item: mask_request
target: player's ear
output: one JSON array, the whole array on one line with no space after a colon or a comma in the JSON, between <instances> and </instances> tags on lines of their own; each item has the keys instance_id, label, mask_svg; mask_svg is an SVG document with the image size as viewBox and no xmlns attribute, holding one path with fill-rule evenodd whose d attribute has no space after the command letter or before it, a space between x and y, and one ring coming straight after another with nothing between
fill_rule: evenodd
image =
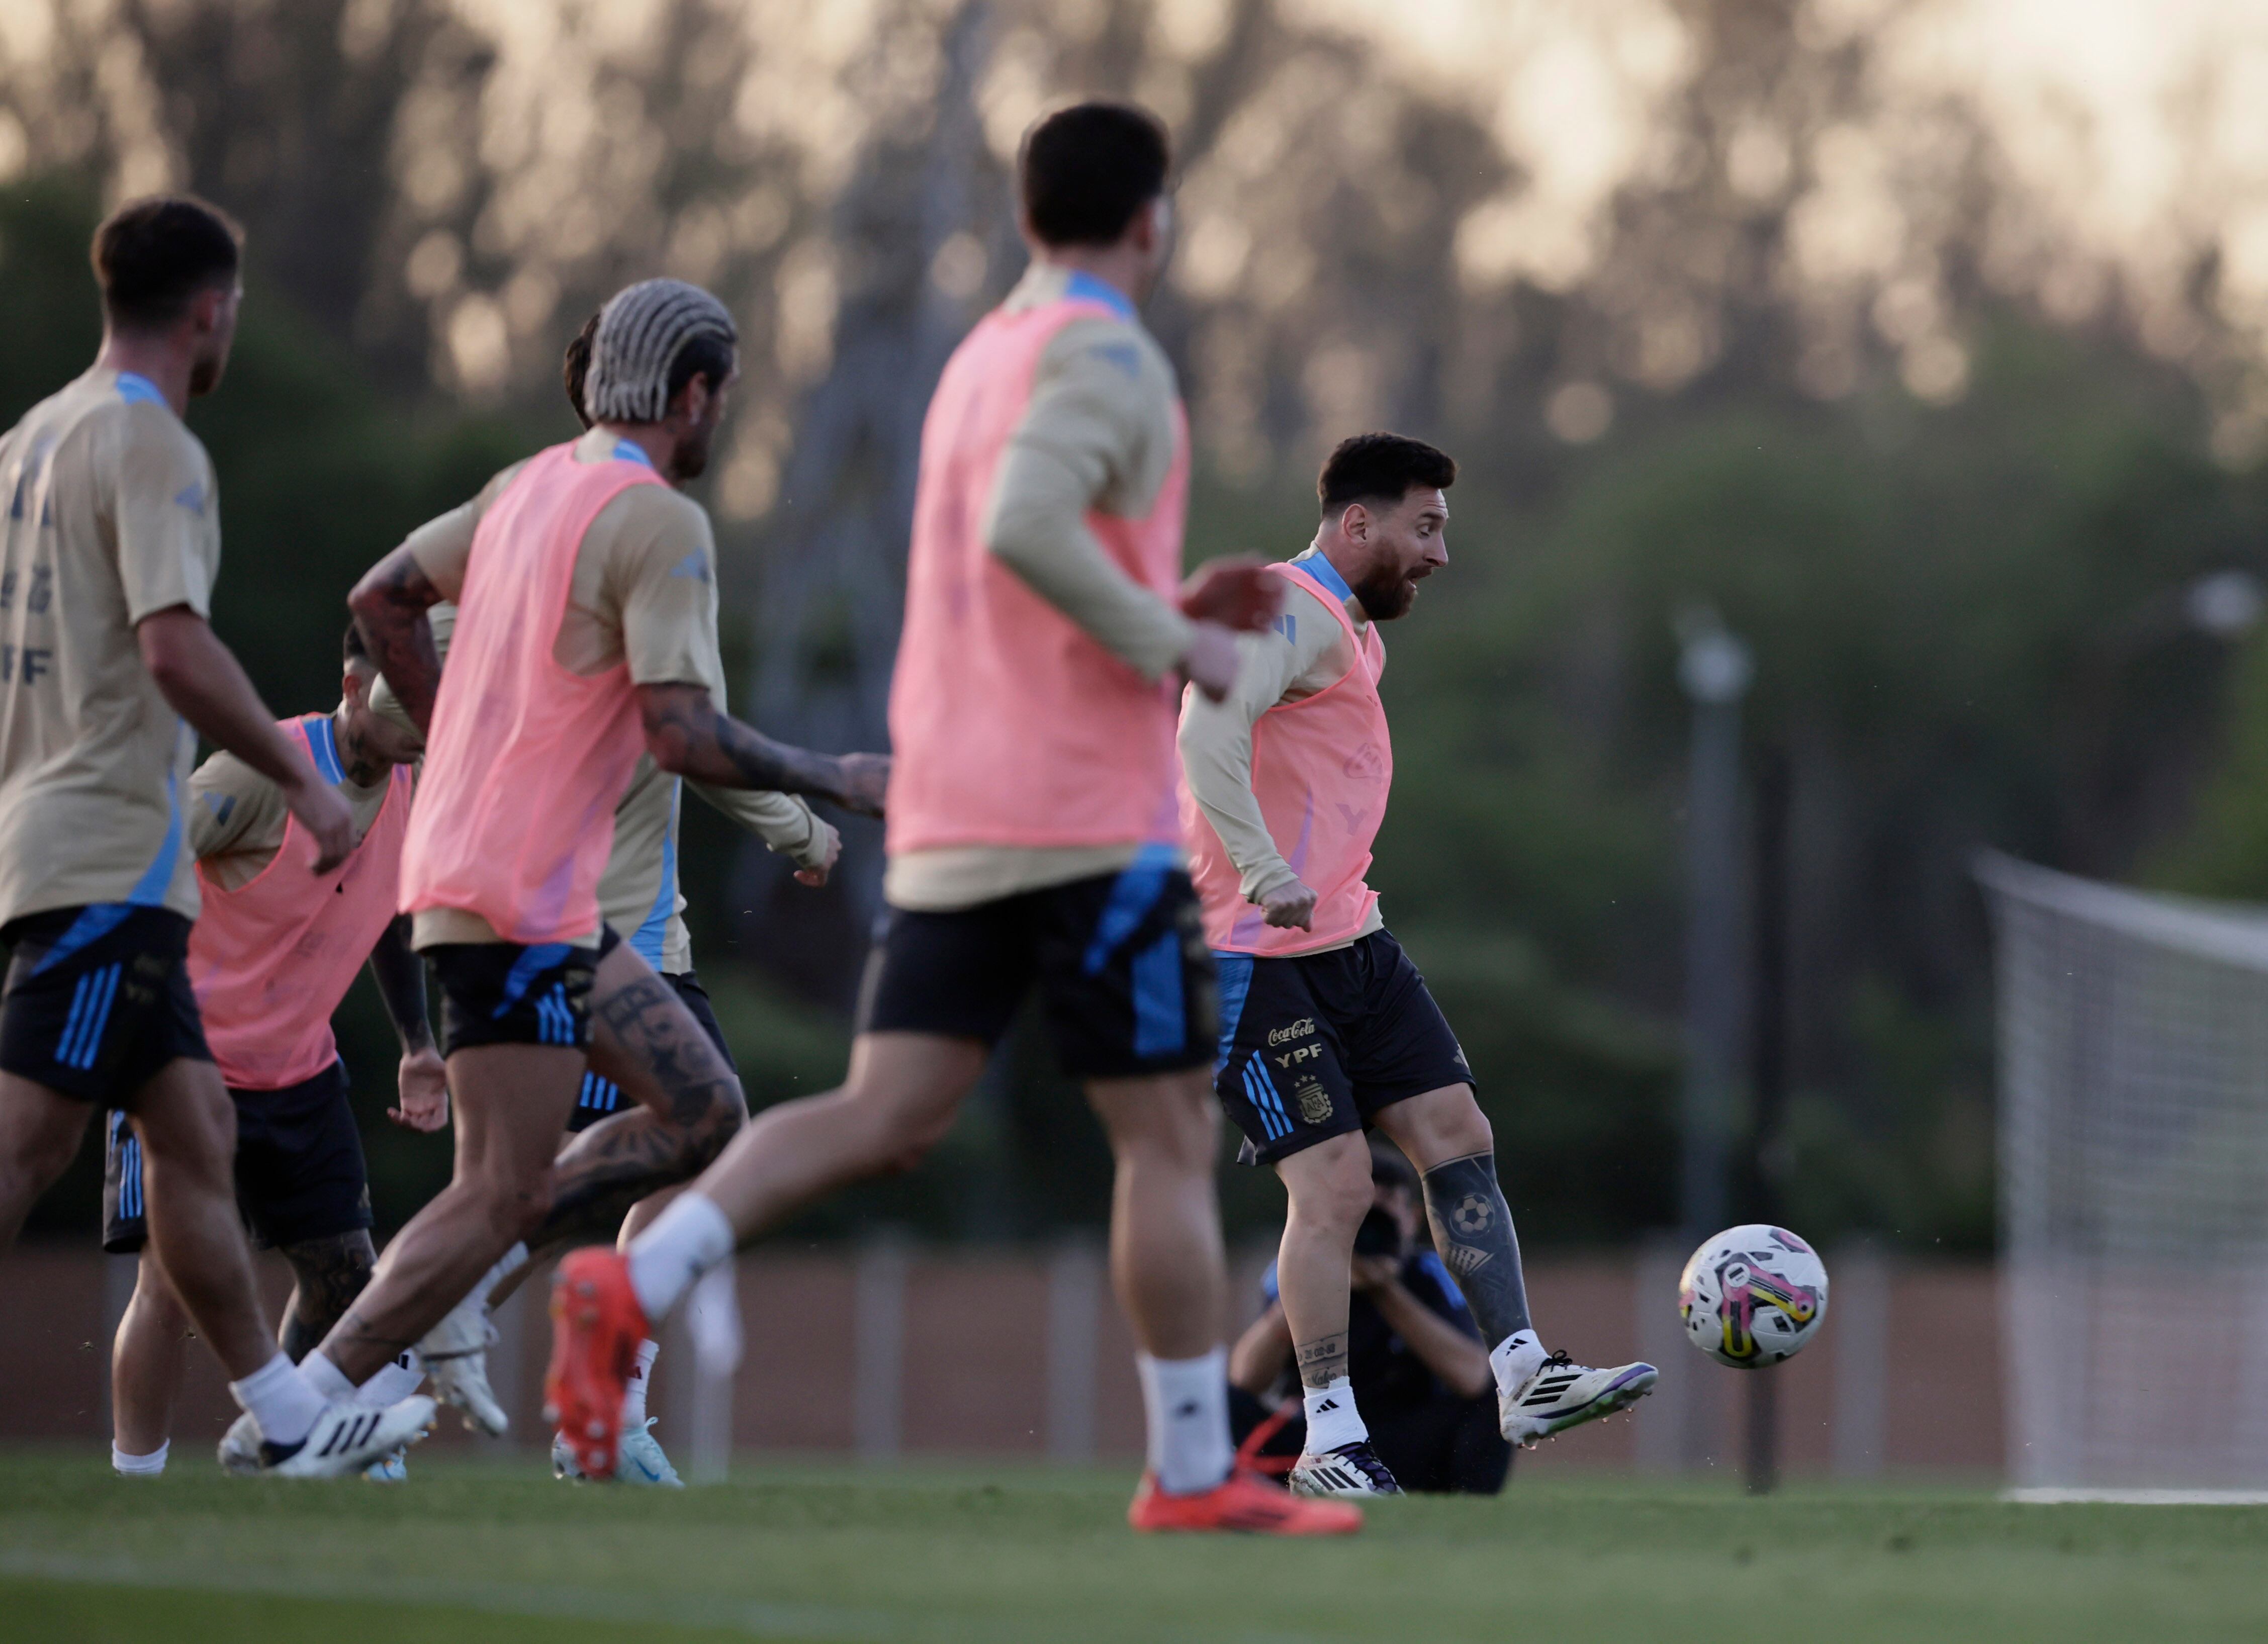
<instances>
[{"instance_id":1,"label":"player's ear","mask_svg":"<svg viewBox=\"0 0 2268 1644\"><path fill-rule=\"evenodd\" d=\"M1359 502L1348 504L1343 512L1340 523L1341 533L1351 542L1367 542L1371 521L1367 509Z\"/></svg>"}]
</instances>

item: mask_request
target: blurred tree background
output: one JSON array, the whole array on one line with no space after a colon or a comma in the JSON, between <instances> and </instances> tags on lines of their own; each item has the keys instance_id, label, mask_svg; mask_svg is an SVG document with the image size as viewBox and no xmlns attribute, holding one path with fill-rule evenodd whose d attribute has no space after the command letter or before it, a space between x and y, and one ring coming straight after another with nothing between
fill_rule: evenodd
<instances>
[{"instance_id":1,"label":"blurred tree background","mask_svg":"<svg viewBox=\"0 0 2268 1644\"><path fill-rule=\"evenodd\" d=\"M1381 424L1438 439L1461 458L1448 572L1388 637L1399 779L1376 870L1388 911L1465 1037L1530 1245L1603 1245L1674 1222L1685 718L1671 623L1709 608L1756 649L1748 735L1792 773L1793 1221L1822 1240L1863 1229L1913 1247L1984 1250L1993 1238L1989 964L1968 858L1982 844L2081 873L2268 897L2268 645L2202 632L2183 601L2202 576L2265 565L2268 310L2268 22L2240 4L2080 6L2052 24L1999 0L0 0L1 414L11 418L84 365L97 328L83 247L101 202L159 185L195 187L249 226L254 295L226 388L191 413L221 470L227 560L216 618L279 712L330 701L342 593L363 564L514 453L568 430L555 364L579 318L623 280L668 271L717 288L742 321L745 383L715 481L738 703L772 732L835 748L879 744L920 412L944 354L1020 271L1005 181L1017 134L1049 102L1087 92L1138 96L1167 115L1182 149L1180 257L1149 318L1183 372L1200 458L1190 554L1296 552L1313 530L1312 471L1337 437ZM698 955L757 1105L832 1082L875 893L876 836L858 827L841 883L814 895L693 806L684 859ZM946 1145L912 1176L843 1196L791 1235L1038 1238L1102 1223L1108 1163L1076 1095L1020 1029ZM364 989L344 1017L384 1221L405 1217L446 1172L444 1146L387 1130L389 1036ZM1267 1230L1281 1195L1261 1172L1226 1176L1235 1230ZM92 1229L86 1162L40 1213L48 1232Z\"/></svg>"}]
</instances>

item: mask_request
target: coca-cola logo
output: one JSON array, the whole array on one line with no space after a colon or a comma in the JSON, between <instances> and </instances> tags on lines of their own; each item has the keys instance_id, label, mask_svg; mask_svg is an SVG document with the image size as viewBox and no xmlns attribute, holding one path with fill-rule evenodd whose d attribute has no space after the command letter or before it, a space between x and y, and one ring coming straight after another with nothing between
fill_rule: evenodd
<instances>
[{"instance_id":1,"label":"coca-cola logo","mask_svg":"<svg viewBox=\"0 0 2268 1644\"><path fill-rule=\"evenodd\" d=\"M1314 1033L1315 1025L1313 1018L1302 1018L1286 1026L1271 1030L1268 1036L1268 1044L1272 1047L1286 1043Z\"/></svg>"}]
</instances>

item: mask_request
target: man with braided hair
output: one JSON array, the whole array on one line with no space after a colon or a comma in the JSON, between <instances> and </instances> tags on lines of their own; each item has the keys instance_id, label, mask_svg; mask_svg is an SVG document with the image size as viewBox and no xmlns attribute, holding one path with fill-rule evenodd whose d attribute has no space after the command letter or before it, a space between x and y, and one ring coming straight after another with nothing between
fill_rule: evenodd
<instances>
[{"instance_id":1,"label":"man with braided hair","mask_svg":"<svg viewBox=\"0 0 2268 1644\"><path fill-rule=\"evenodd\" d=\"M880 755L821 756L770 741L718 707L714 548L705 512L675 489L703 473L736 374L736 328L713 295L678 280L648 280L610 299L593 335L585 395L593 426L494 481L468 542L416 534L368 572L349 600L373 653L429 748L403 852L401 908L438 977L459 1143L456 1177L389 1244L368 1287L308 1363L311 1375L357 1387L440 1322L520 1240L612 1228L630 1204L696 1168L738 1129L745 1112L736 1078L682 1001L601 918L598 886L613 846L614 815L644 753L663 770L725 788L809 793L878 815L889 763ZM557 1153L587 1066L621 1085L639 1101ZM427 612L446 600L457 607L451 667L443 674Z\"/></svg>"},{"instance_id":2,"label":"man with braided hair","mask_svg":"<svg viewBox=\"0 0 2268 1644\"><path fill-rule=\"evenodd\" d=\"M694 965L675 864L683 778L664 770L648 752L639 759L630 786L615 810L614 847L597 888L601 914L676 994L730 1068L733 1058ZM490 1334L487 1316L512 1294L527 1271L527 1246L517 1244L502 1264L510 1270L477 1287L421 1345L438 1389L482 1426L499 1426L504 1413L486 1388L484 1354ZM717 788L696 782L694 793L794 863L799 882L823 886L840 852L840 835L799 797L777 793ZM645 1416L645 1395L659 1345L650 1338L641 1344L623 1407L622 1462L615 1477L624 1482L675 1487L680 1482ZM468 552L497 483L468 503L423 527L411 541L423 563L442 563ZM585 1070L568 1128L574 1136L641 1106L637 1096L595 1070ZM567 347L562 376L569 402L586 430L593 422L584 401L592 347L601 314L595 312ZM625 1242L650 1222L677 1190L673 1186L641 1200L622 1219L618 1238ZM427 615L445 658L456 610L444 603ZM582 1478L564 1436L554 1438L554 1472L563 1479ZM561 1180L570 1194L588 1145L575 1141L561 1161ZM409 728L408 717L382 680L374 698L379 711ZM603 974L593 992L593 1014L603 1022L609 1002ZM549 1220L531 1243L542 1248L565 1237ZM722 676L708 682L718 703L725 702Z\"/></svg>"}]
</instances>

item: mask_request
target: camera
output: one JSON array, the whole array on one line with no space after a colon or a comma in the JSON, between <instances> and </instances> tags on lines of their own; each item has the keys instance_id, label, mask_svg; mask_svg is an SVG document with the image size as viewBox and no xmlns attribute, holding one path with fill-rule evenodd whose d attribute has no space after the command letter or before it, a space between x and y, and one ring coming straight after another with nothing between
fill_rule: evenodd
<instances>
[{"instance_id":1,"label":"camera","mask_svg":"<svg viewBox=\"0 0 2268 1644\"><path fill-rule=\"evenodd\" d=\"M1389 1257L1398 1258L1403 1255L1403 1242L1400 1224L1382 1207L1373 1205L1359 1225L1353 1243L1353 1254L1358 1257Z\"/></svg>"}]
</instances>

